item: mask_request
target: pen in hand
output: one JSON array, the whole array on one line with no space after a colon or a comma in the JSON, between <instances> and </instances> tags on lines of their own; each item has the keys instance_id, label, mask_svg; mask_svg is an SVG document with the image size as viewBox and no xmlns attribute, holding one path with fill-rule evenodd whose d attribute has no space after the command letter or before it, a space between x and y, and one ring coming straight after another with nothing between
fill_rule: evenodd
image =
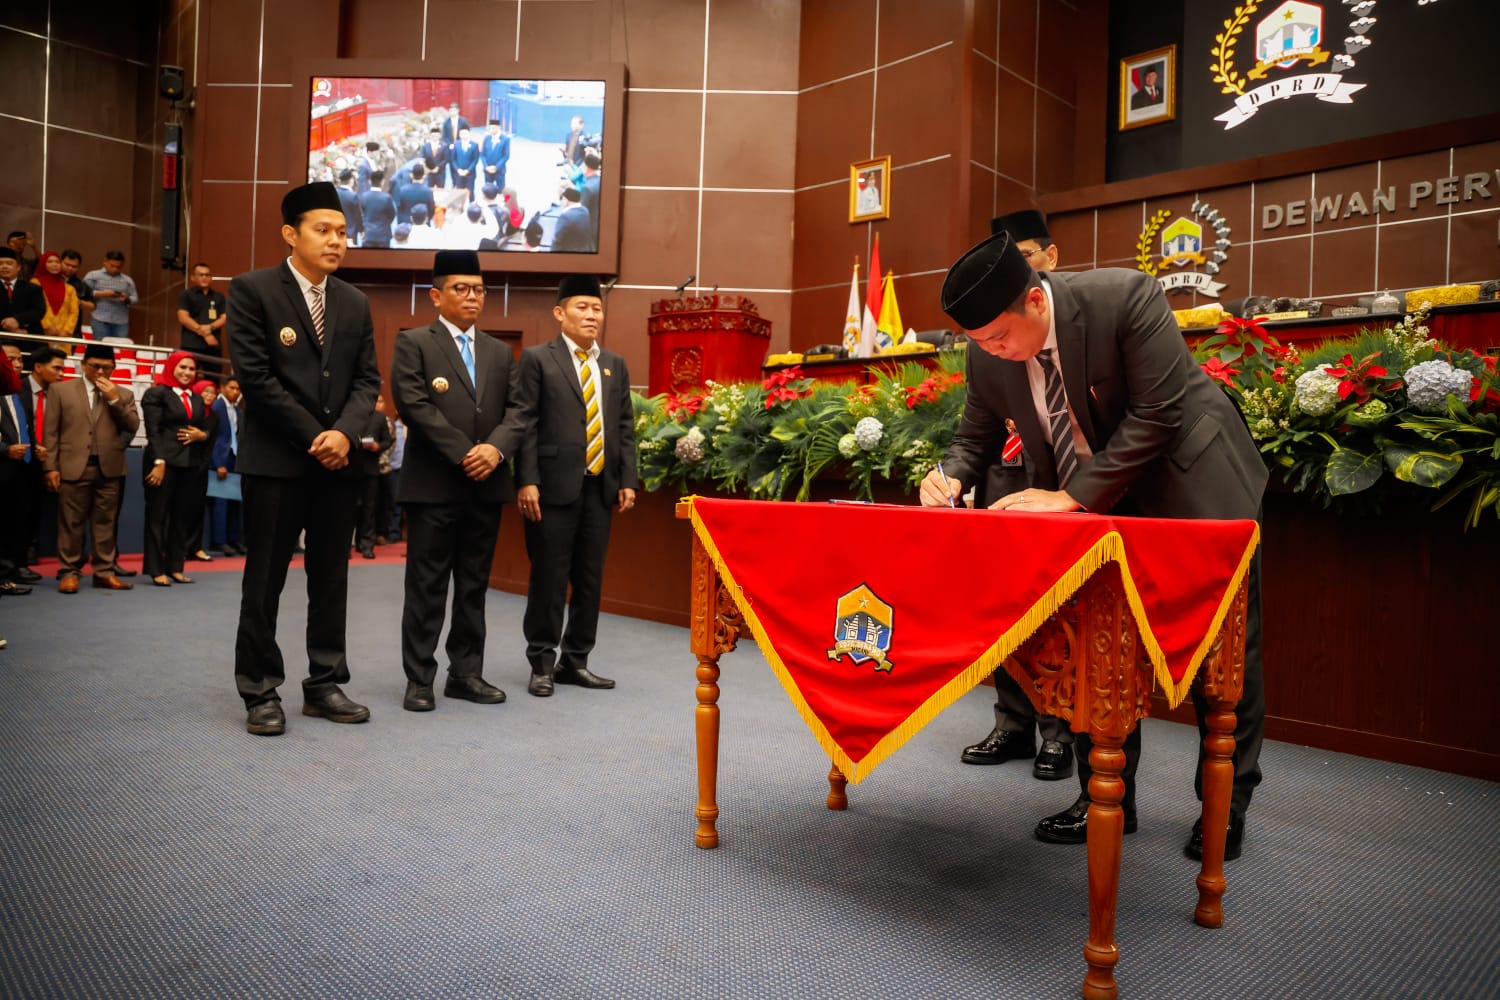
<instances>
[{"instance_id":1,"label":"pen in hand","mask_svg":"<svg viewBox=\"0 0 1500 1000\"><path fill-rule=\"evenodd\" d=\"M942 479L950 507L957 507L956 500L952 494L950 482L944 470L941 462L938 462L936 467Z\"/></svg>"}]
</instances>

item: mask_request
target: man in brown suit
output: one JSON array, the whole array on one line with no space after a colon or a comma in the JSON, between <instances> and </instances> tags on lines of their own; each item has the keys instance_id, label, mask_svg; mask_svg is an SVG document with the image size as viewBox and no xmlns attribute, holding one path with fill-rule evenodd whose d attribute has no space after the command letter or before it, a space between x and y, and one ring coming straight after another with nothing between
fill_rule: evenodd
<instances>
[{"instance_id":1,"label":"man in brown suit","mask_svg":"<svg viewBox=\"0 0 1500 1000\"><path fill-rule=\"evenodd\" d=\"M115 365L113 348L93 342L85 351L82 377L61 383L49 395L43 435L46 451L43 467L47 489L59 494L58 517L59 592L69 594L77 593L83 556L85 522L92 527L93 587L128 591L133 585L117 577L116 519L127 469L125 450L141 422L131 391L110 381Z\"/></svg>"}]
</instances>

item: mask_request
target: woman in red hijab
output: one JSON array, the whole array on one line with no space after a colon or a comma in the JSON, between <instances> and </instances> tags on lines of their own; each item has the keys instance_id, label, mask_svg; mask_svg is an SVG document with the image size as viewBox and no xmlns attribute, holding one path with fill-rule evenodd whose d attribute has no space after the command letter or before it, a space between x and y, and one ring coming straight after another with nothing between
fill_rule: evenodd
<instances>
[{"instance_id":1,"label":"woman in red hijab","mask_svg":"<svg viewBox=\"0 0 1500 1000\"><path fill-rule=\"evenodd\" d=\"M183 573L186 545L194 516L202 520L208 458L207 450L209 413L200 395L191 390L196 377L196 364L191 352L177 351L169 356L140 401L148 440L145 451L146 523L144 571L158 587L194 582Z\"/></svg>"},{"instance_id":2,"label":"woman in red hijab","mask_svg":"<svg viewBox=\"0 0 1500 1000\"><path fill-rule=\"evenodd\" d=\"M32 282L42 288L46 305L46 311L41 321L45 335L61 337L72 337L77 324L79 308L77 294L62 274L61 258L56 252L47 251L40 256Z\"/></svg>"}]
</instances>

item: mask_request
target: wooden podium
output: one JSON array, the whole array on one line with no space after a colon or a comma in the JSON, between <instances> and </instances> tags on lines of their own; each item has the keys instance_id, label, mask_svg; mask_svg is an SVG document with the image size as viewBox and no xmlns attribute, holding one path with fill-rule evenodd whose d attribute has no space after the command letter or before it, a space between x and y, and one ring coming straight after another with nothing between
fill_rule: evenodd
<instances>
[{"instance_id":1,"label":"wooden podium","mask_svg":"<svg viewBox=\"0 0 1500 1000\"><path fill-rule=\"evenodd\" d=\"M754 302L744 296L711 294L679 298L665 298L653 303L648 323L649 349L649 393L680 392L704 385L709 380L720 382L759 380L771 333L771 322L759 316Z\"/></svg>"}]
</instances>

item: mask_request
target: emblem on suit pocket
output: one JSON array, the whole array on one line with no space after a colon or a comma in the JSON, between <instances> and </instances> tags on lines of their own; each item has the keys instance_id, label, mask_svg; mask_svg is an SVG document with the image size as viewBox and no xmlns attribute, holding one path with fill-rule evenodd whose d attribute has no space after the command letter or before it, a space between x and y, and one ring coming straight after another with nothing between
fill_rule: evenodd
<instances>
[{"instance_id":1,"label":"emblem on suit pocket","mask_svg":"<svg viewBox=\"0 0 1500 1000\"><path fill-rule=\"evenodd\" d=\"M279 333L279 337L283 346L290 347L296 343L297 339L297 332L292 328L287 326L282 328Z\"/></svg>"},{"instance_id":2,"label":"emblem on suit pocket","mask_svg":"<svg viewBox=\"0 0 1500 1000\"><path fill-rule=\"evenodd\" d=\"M607 377L612 375L611 369L607 368L602 368L603 375Z\"/></svg>"},{"instance_id":3,"label":"emblem on suit pocket","mask_svg":"<svg viewBox=\"0 0 1500 1000\"><path fill-rule=\"evenodd\" d=\"M434 391L439 394L445 394L449 389L450 385L446 378L440 376L433 379L431 384Z\"/></svg>"}]
</instances>

